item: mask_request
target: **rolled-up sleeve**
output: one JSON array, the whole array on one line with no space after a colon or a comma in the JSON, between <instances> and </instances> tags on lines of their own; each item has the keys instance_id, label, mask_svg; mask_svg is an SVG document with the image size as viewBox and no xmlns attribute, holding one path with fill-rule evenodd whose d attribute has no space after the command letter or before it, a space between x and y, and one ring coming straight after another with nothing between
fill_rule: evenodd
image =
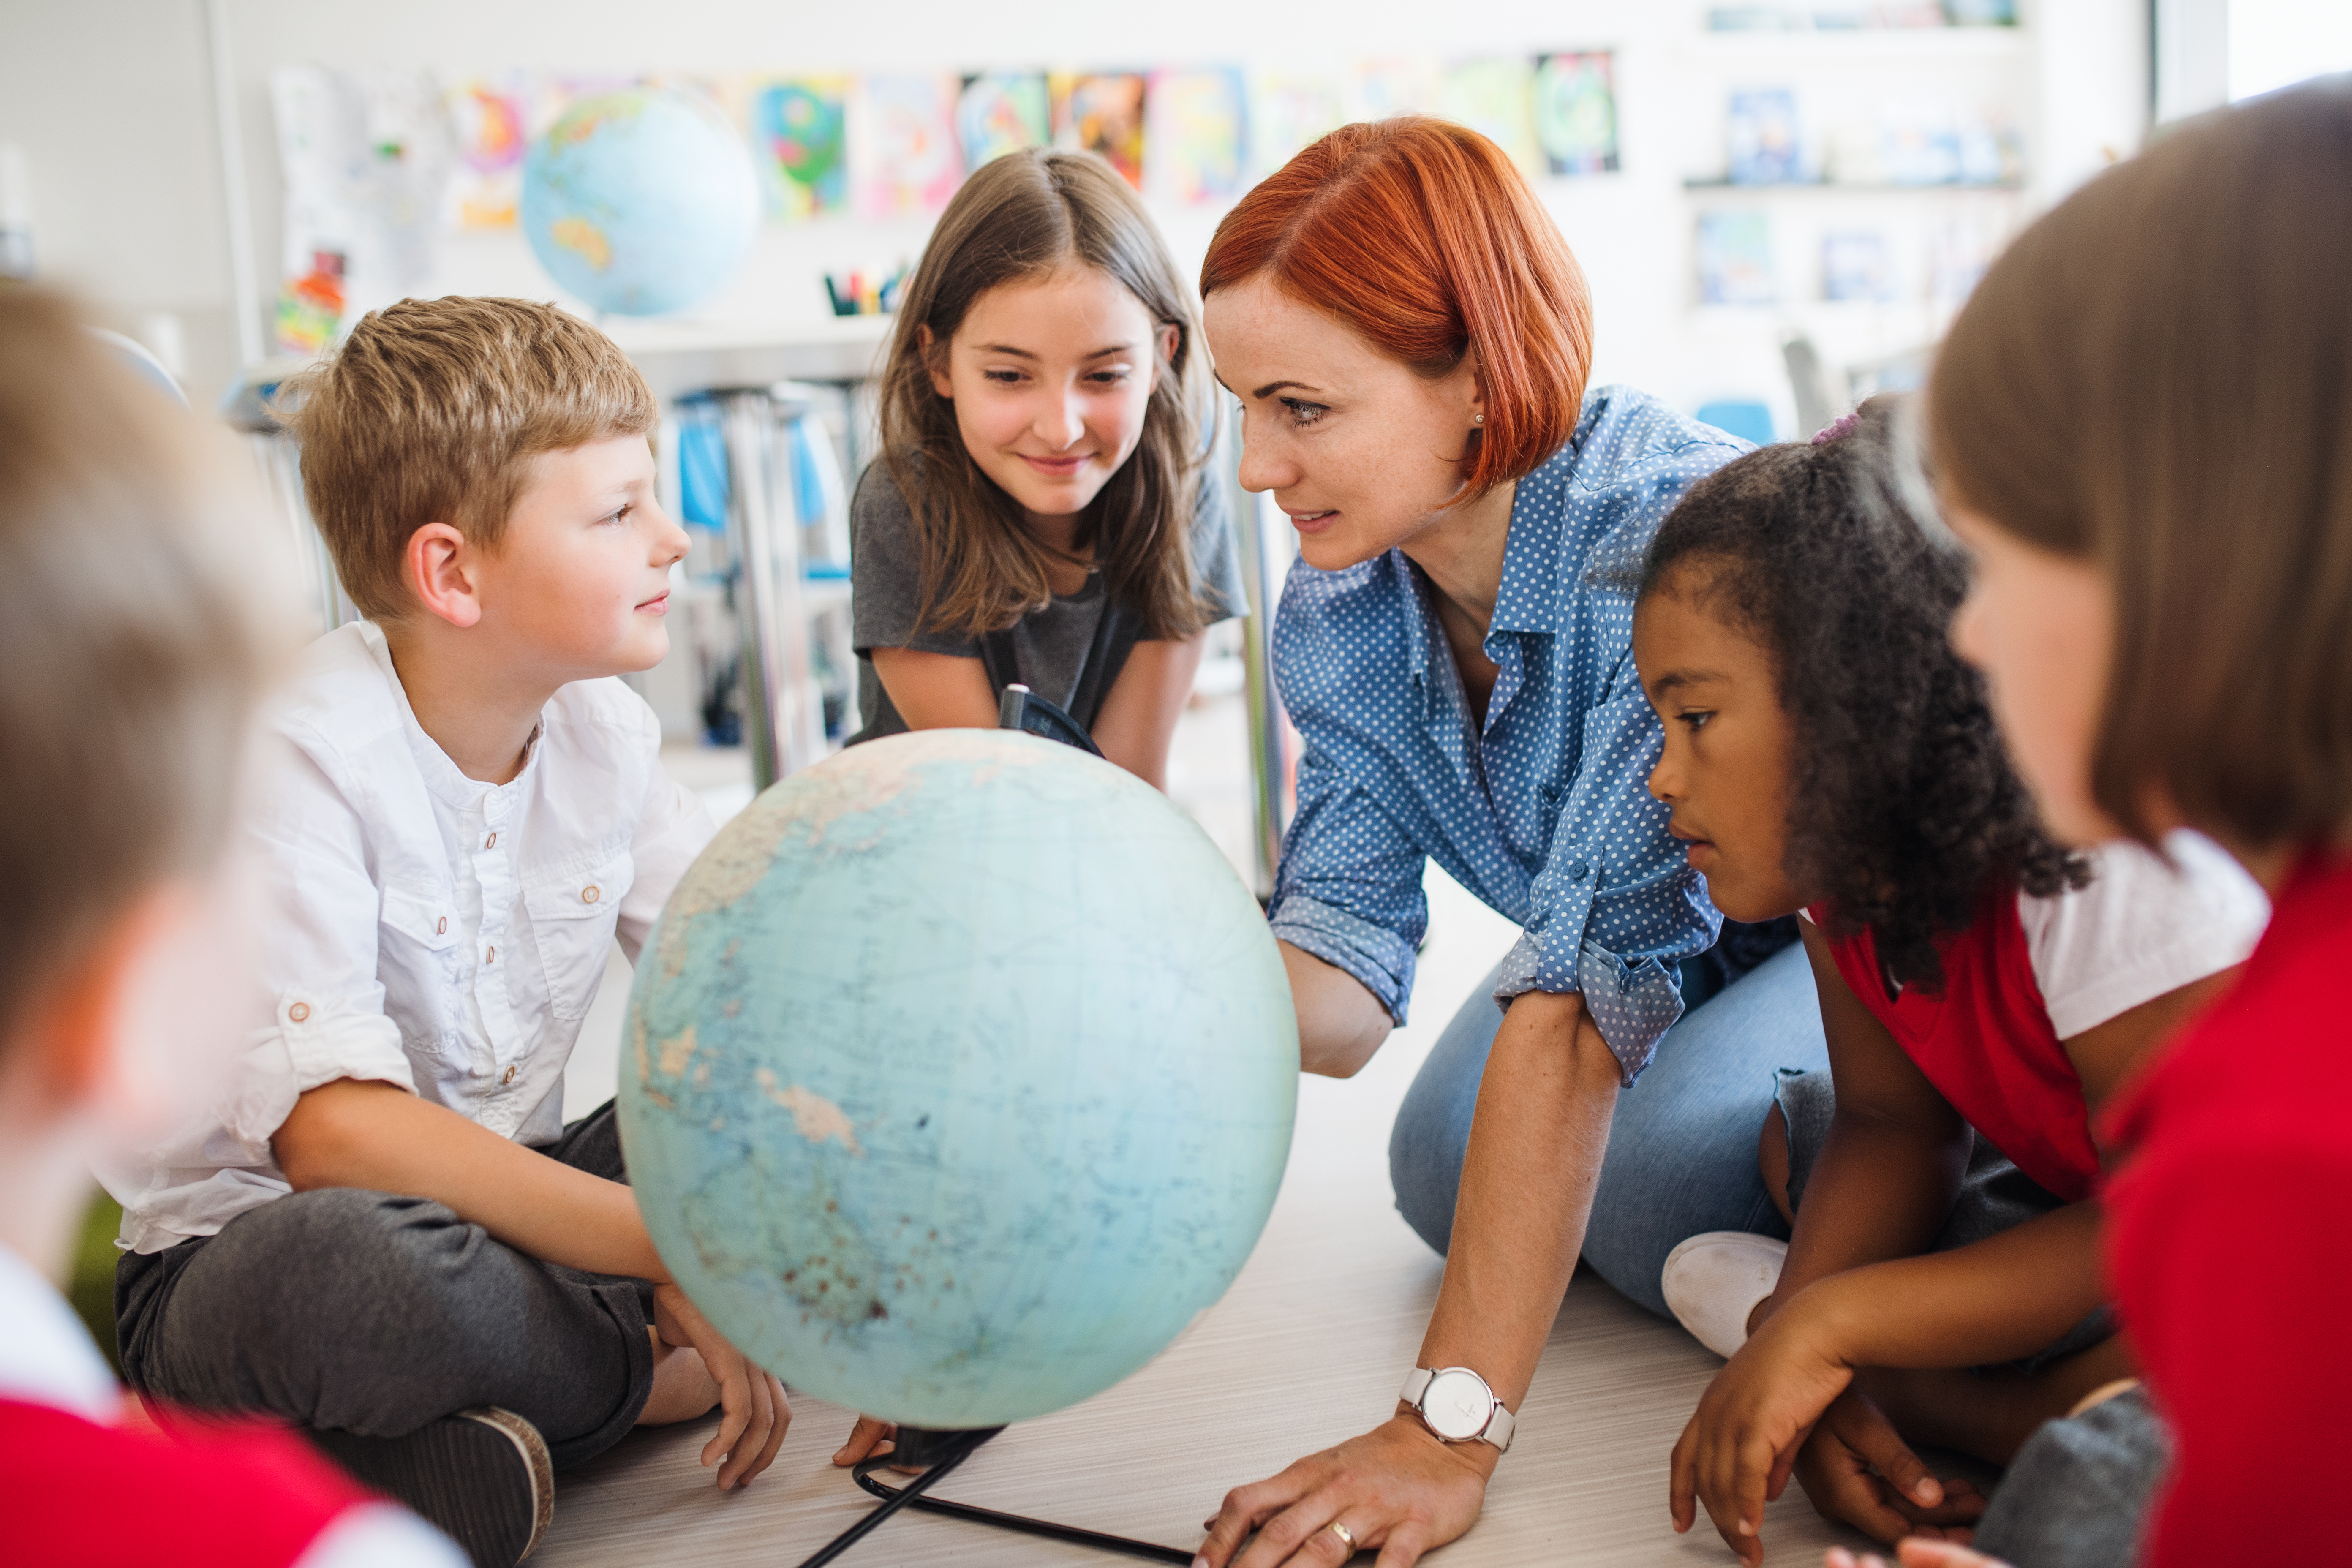
<instances>
[{"instance_id":1,"label":"rolled-up sleeve","mask_svg":"<svg viewBox=\"0 0 2352 1568\"><path fill-rule=\"evenodd\" d=\"M1713 944L1721 920L1664 826L1670 811L1645 788L1663 745L1659 721L1631 675L1630 655L1616 689L1584 717L1580 766L1562 804L1546 863L1529 889L1529 915L1519 941L1506 958L1495 995L1501 1005L1525 992L1578 993L1630 1085L1647 1064L1658 1040L1683 1013L1676 964Z\"/></svg>"},{"instance_id":2,"label":"rolled-up sleeve","mask_svg":"<svg viewBox=\"0 0 2352 1568\"><path fill-rule=\"evenodd\" d=\"M417 1086L396 1025L385 1013L385 991L378 976L379 924L387 897L370 872L362 826L336 785L309 754L286 744L268 768L265 795L247 817L247 833L265 900L257 963L266 1017L250 1030L221 1124L257 1157L267 1158L268 1142L302 1093L340 1079L383 1080L414 1092Z\"/></svg>"},{"instance_id":3,"label":"rolled-up sleeve","mask_svg":"<svg viewBox=\"0 0 2352 1568\"><path fill-rule=\"evenodd\" d=\"M1311 742L1297 769L1297 811L1285 839L1269 918L1275 936L1351 974L1370 990L1400 1026L1405 1023L1418 944L1427 927L1427 906L1422 882L1425 856L1411 837L1376 806L1364 790L1322 761Z\"/></svg>"}]
</instances>

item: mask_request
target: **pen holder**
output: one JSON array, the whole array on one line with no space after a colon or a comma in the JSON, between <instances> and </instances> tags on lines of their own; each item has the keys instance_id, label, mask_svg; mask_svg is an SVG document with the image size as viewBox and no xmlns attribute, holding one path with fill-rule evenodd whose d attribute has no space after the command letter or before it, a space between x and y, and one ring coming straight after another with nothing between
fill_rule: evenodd
<instances>
[{"instance_id":1,"label":"pen holder","mask_svg":"<svg viewBox=\"0 0 2352 1568\"><path fill-rule=\"evenodd\" d=\"M834 315L840 317L892 313L895 310L898 292L908 269L904 263L894 272L885 277L877 272L850 271L845 275L826 273L822 276Z\"/></svg>"}]
</instances>

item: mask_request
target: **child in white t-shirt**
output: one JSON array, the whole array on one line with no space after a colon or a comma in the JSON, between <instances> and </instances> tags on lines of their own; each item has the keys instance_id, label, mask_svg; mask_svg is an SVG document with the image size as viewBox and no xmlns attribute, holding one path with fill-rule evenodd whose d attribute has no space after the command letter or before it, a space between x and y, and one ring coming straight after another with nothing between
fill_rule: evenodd
<instances>
[{"instance_id":1,"label":"child in white t-shirt","mask_svg":"<svg viewBox=\"0 0 2352 1568\"><path fill-rule=\"evenodd\" d=\"M297 1424L362 1480L411 1502L486 1562L513 1563L536 1541L551 1510L551 1469L599 1453L636 1425L726 1412L703 1457L731 1488L768 1467L790 1418L781 1384L727 1344L667 1279L626 1185L612 1106L567 1127L561 1119L564 1068L614 934L633 957L668 892L713 831L706 812L660 769L656 721L615 677L663 656L670 570L688 541L654 499L654 401L635 369L601 331L552 308L513 300L407 300L362 319L337 356L291 390L307 495L347 592L369 618L320 638L266 718L279 744L246 826L276 907L260 938L267 1011L254 1020L236 1091L110 1184L127 1210L116 1297L124 1365L137 1385L191 1406L263 1411Z\"/></svg>"}]
</instances>

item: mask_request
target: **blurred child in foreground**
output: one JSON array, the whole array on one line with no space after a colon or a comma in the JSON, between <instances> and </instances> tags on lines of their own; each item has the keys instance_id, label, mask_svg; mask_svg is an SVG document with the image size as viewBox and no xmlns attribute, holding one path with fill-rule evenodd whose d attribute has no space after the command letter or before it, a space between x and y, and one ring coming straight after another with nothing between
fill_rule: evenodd
<instances>
[{"instance_id":1,"label":"blurred child in foreground","mask_svg":"<svg viewBox=\"0 0 2352 1568\"><path fill-rule=\"evenodd\" d=\"M89 1165L165 1133L189 1102L205 1103L233 1070L248 924L235 857L225 853L252 706L271 653L235 490L192 419L114 363L58 300L23 289L0 289L0 863L10 895L0 906L0 1472L7 1476L0 1560L28 1563L215 1564L452 1568L462 1559L412 1515L368 1496L287 1434L191 1424L161 1411L163 1431L143 1421L49 1279L61 1271L89 1188Z\"/></svg>"}]
</instances>

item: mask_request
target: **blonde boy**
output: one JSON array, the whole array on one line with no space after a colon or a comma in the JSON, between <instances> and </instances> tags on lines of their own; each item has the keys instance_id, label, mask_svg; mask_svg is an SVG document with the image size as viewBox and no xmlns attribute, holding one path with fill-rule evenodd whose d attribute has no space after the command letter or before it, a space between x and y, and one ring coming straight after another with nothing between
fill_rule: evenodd
<instances>
[{"instance_id":1,"label":"blonde boy","mask_svg":"<svg viewBox=\"0 0 2352 1568\"><path fill-rule=\"evenodd\" d=\"M670 571L688 542L656 503L649 443L656 406L634 368L603 333L552 307L508 299L410 300L362 319L335 358L289 390L310 505L363 620L318 640L267 719L283 746L247 827L278 907L261 936L268 1012L254 1020L238 1089L214 1118L122 1186L126 1218L116 1297L125 1368L137 1384L189 1405L268 1412L299 1425L358 1477L414 1505L486 1563L512 1563L532 1546L551 1511L550 1471L607 1448L635 1425L726 1412L703 1458L731 1488L768 1467L790 1419L781 1384L727 1344L667 1279L626 1185L611 1106L567 1127L562 1120L564 1067L614 935L633 958L671 888L712 832L705 810L660 770L656 721L616 677L662 658Z\"/></svg>"}]
</instances>

